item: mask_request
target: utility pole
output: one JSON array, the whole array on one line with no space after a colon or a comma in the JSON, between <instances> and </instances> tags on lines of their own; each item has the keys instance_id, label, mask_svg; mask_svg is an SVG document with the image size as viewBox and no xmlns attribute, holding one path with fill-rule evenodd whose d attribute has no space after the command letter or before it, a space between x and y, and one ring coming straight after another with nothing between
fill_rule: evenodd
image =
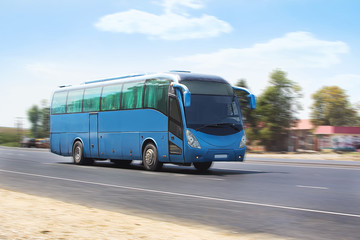
<instances>
[{"instance_id":1,"label":"utility pole","mask_svg":"<svg viewBox=\"0 0 360 240\"><path fill-rule=\"evenodd\" d=\"M17 134L19 143L20 145L22 140L23 134L23 119L25 118L21 117L16 117L15 122L15 127L17 130Z\"/></svg>"}]
</instances>

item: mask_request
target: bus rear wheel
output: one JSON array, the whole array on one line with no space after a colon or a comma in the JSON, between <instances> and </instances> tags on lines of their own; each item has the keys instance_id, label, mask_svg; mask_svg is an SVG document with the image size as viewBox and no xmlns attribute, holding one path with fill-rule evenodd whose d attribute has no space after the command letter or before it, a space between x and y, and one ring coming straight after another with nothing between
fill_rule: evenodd
<instances>
[{"instance_id":1,"label":"bus rear wheel","mask_svg":"<svg viewBox=\"0 0 360 240\"><path fill-rule=\"evenodd\" d=\"M203 172L207 171L211 166L212 164L212 162L196 162L192 164L194 165L194 166L198 171Z\"/></svg>"},{"instance_id":2,"label":"bus rear wheel","mask_svg":"<svg viewBox=\"0 0 360 240\"><path fill-rule=\"evenodd\" d=\"M142 161L144 166L146 170L157 171L155 170L160 170L162 167L163 163L159 162L158 158L158 154L157 149L152 143L150 143L146 145L143 151L143 159Z\"/></svg>"},{"instance_id":3,"label":"bus rear wheel","mask_svg":"<svg viewBox=\"0 0 360 240\"><path fill-rule=\"evenodd\" d=\"M73 146L73 152L72 150L73 156L73 160L75 164L80 165L85 165L92 164L94 160L85 158L83 149L83 145L80 141L76 141Z\"/></svg>"}]
</instances>

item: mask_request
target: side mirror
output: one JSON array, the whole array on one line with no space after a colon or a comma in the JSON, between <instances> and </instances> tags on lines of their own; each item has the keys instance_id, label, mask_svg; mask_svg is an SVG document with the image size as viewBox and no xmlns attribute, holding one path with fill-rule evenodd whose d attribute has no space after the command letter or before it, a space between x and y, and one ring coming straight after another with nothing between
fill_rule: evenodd
<instances>
[{"instance_id":1,"label":"side mirror","mask_svg":"<svg viewBox=\"0 0 360 240\"><path fill-rule=\"evenodd\" d=\"M251 94L248 95L249 100L249 104L251 109L256 109L256 99L255 95Z\"/></svg>"},{"instance_id":2,"label":"side mirror","mask_svg":"<svg viewBox=\"0 0 360 240\"><path fill-rule=\"evenodd\" d=\"M188 91L184 91L183 95L184 97L184 106L186 107L190 107L191 103L191 93Z\"/></svg>"},{"instance_id":3,"label":"side mirror","mask_svg":"<svg viewBox=\"0 0 360 240\"><path fill-rule=\"evenodd\" d=\"M248 93L248 94L250 109L255 109L256 107L256 99L255 95L252 94L248 89L241 87L233 86L232 88L235 90L243 91L244 92Z\"/></svg>"},{"instance_id":4,"label":"side mirror","mask_svg":"<svg viewBox=\"0 0 360 240\"><path fill-rule=\"evenodd\" d=\"M182 89L183 95L184 99L183 97L184 106L186 107L190 107L191 103L191 93L188 88L184 85L179 83L173 83L175 82L171 83L171 86L175 87L173 88L178 88Z\"/></svg>"}]
</instances>

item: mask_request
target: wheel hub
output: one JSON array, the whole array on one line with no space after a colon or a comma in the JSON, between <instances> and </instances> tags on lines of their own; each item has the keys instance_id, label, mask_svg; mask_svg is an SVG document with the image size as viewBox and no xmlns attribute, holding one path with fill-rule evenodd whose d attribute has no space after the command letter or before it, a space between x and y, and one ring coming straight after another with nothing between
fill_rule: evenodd
<instances>
[{"instance_id":1,"label":"wheel hub","mask_svg":"<svg viewBox=\"0 0 360 240\"><path fill-rule=\"evenodd\" d=\"M147 165L150 166L154 164L154 151L152 149L148 149L146 152L145 156L145 160Z\"/></svg>"},{"instance_id":2,"label":"wheel hub","mask_svg":"<svg viewBox=\"0 0 360 240\"><path fill-rule=\"evenodd\" d=\"M75 149L75 151L74 158L75 156L75 161L78 162L80 161L81 157L80 147L77 146Z\"/></svg>"}]
</instances>

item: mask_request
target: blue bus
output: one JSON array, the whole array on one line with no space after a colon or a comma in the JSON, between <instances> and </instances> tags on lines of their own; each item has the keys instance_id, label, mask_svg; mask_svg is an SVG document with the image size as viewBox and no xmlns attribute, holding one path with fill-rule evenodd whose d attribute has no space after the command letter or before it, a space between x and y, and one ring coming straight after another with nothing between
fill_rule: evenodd
<instances>
[{"instance_id":1,"label":"blue bus","mask_svg":"<svg viewBox=\"0 0 360 240\"><path fill-rule=\"evenodd\" d=\"M101 80L86 82L77 86L62 86L55 90L52 97L50 121L50 144L51 152L63 156L72 156L75 164L90 164L97 160L109 160L119 165L128 165L134 160L141 160L146 170L159 170L164 163L169 163L188 166L192 165L201 172L210 168L213 161L243 161L246 149L246 138L240 105L234 90L246 91L249 100L250 108L254 109L256 105L255 97L247 89L232 86L222 78L217 76L197 74L181 71L155 74L141 74Z\"/></svg>"}]
</instances>

